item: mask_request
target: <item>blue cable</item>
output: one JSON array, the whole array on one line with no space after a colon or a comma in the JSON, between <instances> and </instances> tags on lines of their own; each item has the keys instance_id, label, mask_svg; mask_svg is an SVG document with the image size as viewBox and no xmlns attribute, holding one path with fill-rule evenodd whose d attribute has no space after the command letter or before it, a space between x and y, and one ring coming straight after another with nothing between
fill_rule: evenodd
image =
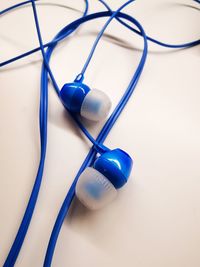
<instances>
[{"instance_id":1,"label":"blue cable","mask_svg":"<svg viewBox=\"0 0 200 267\"><path fill-rule=\"evenodd\" d=\"M140 76L143 69L147 54L147 42L146 37L141 25L133 18L123 13L119 13L118 16L127 19L136 25L141 31L144 38L144 49L142 57L137 69L128 87L121 100L104 126L102 130L97 139L98 143L102 143L105 139L115 122L119 116L130 97L138 81ZM51 263L56 243L62 224L67 213L72 200L74 196L75 186L79 176L86 167L91 165L94 160L96 155L96 151L92 148L86 158L82 165L69 190L58 215L57 219L52 232L48 247L44 263L44 267L47 267L51 265ZM90 16L92 18L96 14L92 14L84 18L84 21L89 20ZM97 15L103 14L108 15L113 13L107 13L102 12Z\"/></svg>"},{"instance_id":2,"label":"blue cable","mask_svg":"<svg viewBox=\"0 0 200 267\"><path fill-rule=\"evenodd\" d=\"M27 209L25 214L24 219L22 222L22 226L24 223L26 226L22 232L21 228L20 228L12 248L4 265L5 266L13 266L14 262L15 262L20 249L23 242L24 237L28 227L27 225L27 221L28 215L30 218L30 209L29 210ZM46 142L43 142L44 138L46 141L47 127L46 129L47 113L47 100L48 95L47 94L47 90L41 90L41 94L40 113L40 121L41 133L40 131L41 137L41 151L45 151L46 149ZM41 81L44 86L48 86L48 80L43 79L43 76ZM45 156L46 155L42 154L42 159L41 163L42 167L43 167L44 163L44 158ZM40 168L39 167L40 172L39 170L38 176L41 176L43 169L44 168ZM39 192L39 188L41 181L40 182L36 187ZM73 29L73 27L71 27L70 31L68 31L68 34L71 33L71 29ZM31 203L31 205L28 205L30 208L33 202L29 202L29 204ZM108 13L106 15L108 16L112 13ZM42 99L46 99L46 101L42 101ZM33 195L35 196L39 193L37 193ZM76 26L77 25L73 25L71 26ZM31 201L31 197L30 200Z\"/></svg>"},{"instance_id":3,"label":"blue cable","mask_svg":"<svg viewBox=\"0 0 200 267\"><path fill-rule=\"evenodd\" d=\"M41 47L37 47L37 48L30 50L22 54L12 58L0 63L0 67L2 67L20 59L30 55L41 50ZM32 3L31 2L31 0L27 0L29 1L22 2L5 9L2 11L0 11L0 16L7 12L8 12L17 8L24 5ZM66 36L62 36L59 38L55 38L54 41L50 42L47 43L43 45L43 48L45 48L58 43L60 41L64 39L65 37ZM88 7L89 9L88 0L84 0L85 4L85 9L83 15L84 17L88 12ZM35 2L38 1L40 0L35 0ZM73 31L76 29L72 30Z\"/></svg>"},{"instance_id":4,"label":"blue cable","mask_svg":"<svg viewBox=\"0 0 200 267\"><path fill-rule=\"evenodd\" d=\"M40 50L41 50L45 65L45 66L47 69L52 82L55 90L59 98L60 96L60 90L55 79L50 67L46 59L45 54L44 47L41 34L37 16L35 4L35 1L31 0L29 1L23 2L22 4L32 3L33 7L34 19L37 31L39 41L40 45ZM90 134L87 130L78 119L75 115L70 113L71 116L77 124L82 131L93 144L95 144L96 149L101 153L107 151L108 149L108 148L98 145L95 140ZM88 1L85 1L86 5L85 11L83 15L84 17L87 13L88 9ZM21 5L19 5L20 4L16 5L13 7L15 8ZM54 44L58 43L55 40L54 39ZM11 8L6 9L9 10L11 10Z\"/></svg>"},{"instance_id":5,"label":"blue cable","mask_svg":"<svg viewBox=\"0 0 200 267\"><path fill-rule=\"evenodd\" d=\"M92 155L90 158L90 156L86 158L86 159L78 173L78 174L73 183L70 189L66 198L67 205L64 200L64 206L62 206L61 210L62 212L62 208L65 209L65 212L60 214L63 221L65 217L70 205L74 195L74 190L76 182L80 174L86 166L87 166L91 163ZM55 247L57 238L62 224L56 230L54 227L55 233L53 230L52 234L47 251L46 257L45 259L44 266L50 266L52 260L53 254ZM91 59L97 45L97 44L101 37L104 31L108 24L108 22L105 27L103 29L98 36L94 45L86 62L82 71L78 76L82 81L84 73ZM130 97L129 93L127 98L121 106L120 108L120 104L116 110L116 114L120 114L121 111ZM105 132L104 137L102 137L102 141L106 138L106 134L110 131L109 130L110 125ZM114 18L116 14L117 12L112 13L115 14L114 16L112 15L108 21L109 22ZM139 76L135 76L138 78L134 80L137 82L139 78ZM112 118L113 122L113 125L116 119ZM191 46L192 43L187 43L187 45ZM130 29L135 31L135 29L131 27ZM96 153L93 150L94 154L94 158L96 154ZM130 0L127 4L131 2L134 2ZM138 30L137 33L141 34ZM126 26L129 24L123 24ZM171 47L175 47L172 44ZM120 20L120 22L122 22L123 23L124 22ZM54 245L53 244L52 246L53 242L55 242ZM54 239L56 236L56 240ZM64 213L64 218L63 216ZM59 219L59 214L58 217ZM54 237L53 234L54 233Z\"/></svg>"},{"instance_id":6,"label":"blue cable","mask_svg":"<svg viewBox=\"0 0 200 267\"><path fill-rule=\"evenodd\" d=\"M100 39L100 38L105 30L105 29L108 25L110 22L115 16L119 11L118 9L118 11L114 13L108 21L101 32L100 33L96 40L97 40L93 46L92 53L90 53L90 57L89 57L91 60L91 55L93 54L98 42ZM38 24L37 19L37 17L35 8L34 6L34 11L36 23L36 27L38 32L39 32L39 28L37 24ZM38 35L39 37L41 49L43 49L42 44L41 38L40 36L40 32ZM44 52L43 53L45 67L47 65L46 61L47 61L45 57ZM120 9L120 11L123 7L130 3L134 1L128 1L128 3L126 3L126 5L123 5ZM48 71L49 67L49 65L47 68ZM47 78L47 75L46 76Z\"/></svg>"},{"instance_id":7,"label":"blue cable","mask_svg":"<svg viewBox=\"0 0 200 267\"><path fill-rule=\"evenodd\" d=\"M18 9L16 8L23 6L27 4L30 4L31 2L31 0L29 0L27 1L21 2L5 9L1 11L0 12L0 16L4 14L9 12L10 11L14 9ZM40 0L34 0L35 2Z\"/></svg>"},{"instance_id":8,"label":"blue cable","mask_svg":"<svg viewBox=\"0 0 200 267\"><path fill-rule=\"evenodd\" d=\"M195 46L200 44L200 39L190 42L182 44L175 45L162 42L155 39L147 36L147 39L152 42L161 46L168 48L174 48L178 49L183 48L187 48ZM40 47L36 47L38 48L33 49L22 54L7 60L0 63L0 67L6 66L7 65L20 59L30 55L42 49ZM65 37L63 36L59 36L61 37L53 40L55 41L49 42L43 45L44 48L48 47L64 39ZM138 34L140 34L138 31L122 21L119 22L123 24L123 25L127 27L133 31ZM111 11L111 10L107 4L103 1L99 0L107 9ZM21 5L23 4L21 3L6 9L9 10L9 11L17 6ZM4 10L0 12L0 16L1 15L7 11L5 10ZM30 3L31 1L32 0L24 2L23 3ZM200 3L200 1L196 0L192 0L198 3Z\"/></svg>"},{"instance_id":9,"label":"blue cable","mask_svg":"<svg viewBox=\"0 0 200 267\"><path fill-rule=\"evenodd\" d=\"M49 65L48 60L46 57L45 51L44 50L42 38L40 30L39 23L37 15L36 8L34 1L31 0L32 4L35 22L36 27L41 50L44 62L44 64L52 81L52 83L56 92L59 98L60 96L60 91L59 86L58 86L53 74ZM99 153L103 153L109 150L108 148L102 145L97 143L96 141L87 130L83 125L78 119L75 114L69 112L70 115L74 120L78 126L81 130L91 142L92 143L94 144L95 148ZM85 16L84 14L83 17ZM134 0L130 0L132 1Z\"/></svg>"},{"instance_id":10,"label":"blue cable","mask_svg":"<svg viewBox=\"0 0 200 267\"><path fill-rule=\"evenodd\" d=\"M168 44L157 40L153 38L147 36L148 41L150 41L161 46L168 48L178 49L179 48L186 48L195 46L200 44L200 39L190 42L182 44ZM132 27L128 24L126 23L122 20L118 18L115 19L120 22L123 25L134 32L139 35L141 35L141 33L137 30ZM102 0L99 0L99 2L100 2L105 6L107 10L112 11L106 2ZM198 0L192 0L199 3L200 3Z\"/></svg>"},{"instance_id":11,"label":"blue cable","mask_svg":"<svg viewBox=\"0 0 200 267\"><path fill-rule=\"evenodd\" d=\"M59 233L65 217L69 209L71 203L73 199L75 193L75 189L76 183L79 177L79 176L85 168L86 167L91 165L95 157L96 153L91 149L86 159L82 165L70 188L70 189L63 203L54 226L48 246L46 255L44 263L44 267L52 266L51 265L52 259L56 244ZM127 91L127 96L123 99L122 97L122 102L117 106L113 113L116 115L112 117L112 114L108 122L109 124L107 128L105 124L105 127L101 132L102 133L102 137L98 136L97 140L100 142L104 141L112 126L120 114L127 102L130 97L132 92L131 91ZM97 43L100 38L98 39L97 37L97 40L94 45L86 62L82 71L78 76L82 80L84 77L84 73L90 61L96 47ZM141 73L144 65L141 65L136 72L130 84L135 88ZM137 33L141 34L142 32L137 31ZM129 29L134 30L132 27ZM186 44L191 46L191 42L190 44ZM98 35L101 36L101 34ZM126 23L125 26L127 25Z\"/></svg>"},{"instance_id":12,"label":"blue cable","mask_svg":"<svg viewBox=\"0 0 200 267\"><path fill-rule=\"evenodd\" d=\"M44 113L48 114L47 113L47 102L44 101L44 103L41 103L40 114L40 125L43 130L41 132L41 140L46 134L45 123L44 123L47 118L47 117L41 115ZM61 39L55 40L52 42L48 43L48 45L44 45L43 47L50 45L56 45L58 41L64 38L69 34L71 33L70 31L70 33L63 35ZM47 91L43 90L45 91L41 91L41 99L44 97L47 101L48 94L47 96ZM45 142L41 142L41 155L42 153L42 147L45 151L46 147L46 143ZM48 83L47 83L42 79L41 83L46 86L48 86ZM123 108L119 106L119 109L117 113L116 111L116 114L120 114L120 113ZM187 43L186 45L190 44L189 46L197 45L195 43L195 42L190 42L192 43ZM35 51L42 50L40 46L39 48L34 49ZM134 80L137 82L139 78L139 75L137 79ZM23 2L23 3L27 3L31 1L25 1L27 2ZM126 101L127 102L130 95L129 96L127 95L128 97ZM113 122L116 120L112 119L112 123ZM139 30L137 33L141 34L140 33ZM30 51L26 53L26 54L30 53ZM92 152L96 154L96 152L94 151ZM20 5L18 4L19 5L15 5L15 7ZM199 43L199 39L198 41L195 41ZM150 41L154 40L155 43L155 40L153 39ZM6 266L10 266L12 265L8 265ZM195 1L198 2L199 4L199 1ZM0 16L2 13L1 11ZM131 29L134 30L134 28ZM42 165L44 164L43 162ZM9 10L11 10L10 8ZM161 45L163 45L162 43ZM19 57L20 59L20 56ZM106 131L105 132L106 134ZM40 170L40 167L39 168ZM38 171L39 173L39 170Z\"/></svg>"},{"instance_id":13,"label":"blue cable","mask_svg":"<svg viewBox=\"0 0 200 267\"><path fill-rule=\"evenodd\" d=\"M95 51L98 44L101 38L107 27L110 23L122 9L131 3L135 1L136 0L129 0L129 1L124 3L119 9L112 13L112 14L105 24L101 31L99 33L93 45L91 50L85 63L80 74L79 73L77 77L80 77L81 82L84 78L84 75L89 64ZM78 78L77 81L79 81Z\"/></svg>"},{"instance_id":14,"label":"blue cable","mask_svg":"<svg viewBox=\"0 0 200 267\"><path fill-rule=\"evenodd\" d=\"M40 161L37 174L35 181L25 212L21 223L14 241L7 257L3 266L4 267L10 267L14 266L21 248L28 229L32 216L40 189L42 178L44 166L46 152L47 136L47 125L48 103L48 90L45 89L48 85L48 80L43 80L42 78L42 84L46 85L43 90L43 88L41 88L40 97L40 134L41 150ZM87 12L88 7L87 0L86 3L86 10ZM73 27L69 33L69 34L74 30ZM84 16L86 15L86 11L85 13L84 11Z\"/></svg>"}]
</instances>

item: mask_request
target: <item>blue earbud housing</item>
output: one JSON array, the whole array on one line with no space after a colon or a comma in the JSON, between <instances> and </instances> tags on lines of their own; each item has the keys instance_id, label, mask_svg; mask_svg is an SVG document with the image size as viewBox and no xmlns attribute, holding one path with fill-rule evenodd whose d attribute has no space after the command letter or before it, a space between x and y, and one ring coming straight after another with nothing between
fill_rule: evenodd
<instances>
[{"instance_id":1,"label":"blue earbud housing","mask_svg":"<svg viewBox=\"0 0 200 267\"><path fill-rule=\"evenodd\" d=\"M118 148L113 150L106 152L96 159L96 160L93 167L109 179L109 180L114 186L117 189L121 188L127 181L130 175L132 168L133 162L130 156L124 151Z\"/></svg>"},{"instance_id":2,"label":"blue earbud housing","mask_svg":"<svg viewBox=\"0 0 200 267\"><path fill-rule=\"evenodd\" d=\"M92 210L96 210L101 208L108 204L116 198L119 187L120 188L126 183L130 175L132 168L133 162L131 158L127 153L122 150L118 148L104 153L95 160L93 167L87 167L82 173L79 178L77 182L75 191L77 197L83 205Z\"/></svg>"},{"instance_id":3,"label":"blue earbud housing","mask_svg":"<svg viewBox=\"0 0 200 267\"><path fill-rule=\"evenodd\" d=\"M94 121L99 121L107 117L111 107L111 102L109 98L105 93L101 91L96 89L90 90L90 89L87 85L82 83L83 82L74 82L72 83L68 83L64 85L60 92L60 97L63 104L68 111L79 114L83 117L89 120Z\"/></svg>"},{"instance_id":4,"label":"blue earbud housing","mask_svg":"<svg viewBox=\"0 0 200 267\"><path fill-rule=\"evenodd\" d=\"M90 88L86 85L82 83L76 82L72 82L74 83L66 83L62 88L60 92L61 101L66 108L72 112L76 113L80 113L80 110L84 99L90 90Z\"/></svg>"}]
</instances>

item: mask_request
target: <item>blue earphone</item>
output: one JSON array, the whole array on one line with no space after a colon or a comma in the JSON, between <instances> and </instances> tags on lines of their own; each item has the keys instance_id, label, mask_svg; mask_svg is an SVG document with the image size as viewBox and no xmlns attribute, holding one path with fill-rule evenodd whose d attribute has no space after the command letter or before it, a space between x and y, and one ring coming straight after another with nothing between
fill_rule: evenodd
<instances>
[{"instance_id":1,"label":"blue earphone","mask_svg":"<svg viewBox=\"0 0 200 267\"><path fill-rule=\"evenodd\" d=\"M191 47L200 44L200 40L195 41L179 45L172 45L163 43L147 36L139 22L130 16L119 11L135 0L130 0L120 7L117 11L113 12L104 1L99 0L106 8L108 11L87 15L88 8L88 4L85 0L86 6L83 17L71 23L62 29L53 40L47 44L43 44L35 4L35 0L30 0L16 5L0 12L0 15L31 2L40 46L24 54L1 63L1 67L33 53L39 50L42 52L44 62L42 68L40 102L40 127L41 149L41 158L36 179L25 213L14 242L3 267L14 265L24 240L34 209L41 184L46 153L47 133L48 93L48 75L49 75L60 100L82 131L89 139L93 145L72 184L64 201L60 210L52 232L44 262L44 266L50 266L51 264L56 243L63 221L68 211L73 198L75 194L82 203L90 209L97 209L101 208L115 198L117 192L127 181L130 175L132 169L133 161L127 153L119 148L111 150L104 146L103 142L128 101L133 92L143 70L148 51L147 46L147 40L169 48L176 48ZM99 135L96 140L94 139L83 125L77 116L77 114L89 120L98 121L104 119L108 116L111 106L111 102L105 93L95 89L90 89L89 86L83 83L84 75L99 41L112 19L116 19L122 24L137 34L141 35L144 40L144 47L141 59L130 83L122 98L106 122ZM67 37L79 27L84 22L103 17L110 17L98 35L84 66L81 72L77 76L74 82L64 84L60 91L53 74L49 66L49 61L53 51L59 41ZM135 25L139 29L137 30L121 19L127 20ZM47 47L46 53L43 49ZM101 154L97 157L97 153ZM193 0L198 3L198 0Z\"/></svg>"},{"instance_id":2,"label":"blue earphone","mask_svg":"<svg viewBox=\"0 0 200 267\"><path fill-rule=\"evenodd\" d=\"M107 95L103 92L99 90L95 89L91 90L87 85L76 81L72 83L68 83L63 86L60 93L61 100L66 109L71 112L80 114L83 117L89 120L94 121L99 121L107 117L111 107L111 102Z\"/></svg>"},{"instance_id":3,"label":"blue earphone","mask_svg":"<svg viewBox=\"0 0 200 267\"><path fill-rule=\"evenodd\" d=\"M125 185L130 175L132 168L133 162L130 156L124 151L120 149L114 149L103 154L96 159L92 167L88 167L83 171L78 180L76 186L76 195L81 202L87 207L93 210L101 208L108 203L114 199L117 194L117 190Z\"/></svg>"}]
</instances>

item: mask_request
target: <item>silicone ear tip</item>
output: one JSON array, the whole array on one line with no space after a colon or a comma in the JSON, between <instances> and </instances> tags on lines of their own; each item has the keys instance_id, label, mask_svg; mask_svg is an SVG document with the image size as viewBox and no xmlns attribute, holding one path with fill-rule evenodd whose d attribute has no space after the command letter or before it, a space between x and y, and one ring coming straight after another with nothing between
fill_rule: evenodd
<instances>
[{"instance_id":1,"label":"silicone ear tip","mask_svg":"<svg viewBox=\"0 0 200 267\"><path fill-rule=\"evenodd\" d=\"M111 182L102 174L98 171L93 168L89 167L84 170L80 176L78 181L77 182L75 191L77 197L83 205L87 207L88 209L95 210L99 209L103 207L112 201L116 196L117 195L117 191Z\"/></svg>"},{"instance_id":2,"label":"silicone ear tip","mask_svg":"<svg viewBox=\"0 0 200 267\"><path fill-rule=\"evenodd\" d=\"M89 120L94 121L99 121L107 117L111 107L111 102L108 96L103 92L99 90L95 89L93 89L86 95L82 103L81 109L80 112L81 116L82 116Z\"/></svg>"}]
</instances>

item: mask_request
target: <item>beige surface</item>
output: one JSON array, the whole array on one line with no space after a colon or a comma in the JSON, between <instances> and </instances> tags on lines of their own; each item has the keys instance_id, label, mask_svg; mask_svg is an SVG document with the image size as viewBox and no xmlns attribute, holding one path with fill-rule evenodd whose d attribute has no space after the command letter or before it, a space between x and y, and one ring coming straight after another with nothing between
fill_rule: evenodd
<instances>
[{"instance_id":1,"label":"beige surface","mask_svg":"<svg viewBox=\"0 0 200 267\"><path fill-rule=\"evenodd\" d=\"M151 45L146 67L136 90L128 105L106 141L109 148L120 147L126 150L134 157L135 163L130 181L120 193L116 201L101 211L92 213L86 211L76 202L63 226L56 249L52 266L87 267L200 267L200 163L200 126L199 121L200 107L199 103L200 95L199 80L200 60L200 47L179 51L170 50ZM13 240L24 211L34 180L39 159L38 109L41 57L39 53L0 70L0 119L1 125L0 152L0 266L3 262ZM65 113L52 88L49 89L49 105L48 148L43 181L36 209L25 241L16 265L22 267L37 267L42 266L45 250L57 213L71 182L86 154L90 144L83 139ZM110 95L114 107L129 82L140 56L141 40L114 21L107 33L118 38L113 40L108 36L101 42L86 75L86 82L92 87L104 90ZM125 10L140 21L149 35L166 42L179 43L199 38L200 10L186 5L199 6L191 1L153 0L154 1L140 0ZM94 39L104 20L86 23L72 39L59 46L52 59L52 68L59 85L72 80L80 70ZM31 8L24 8L2 17L0 21L0 39L1 47L0 60L2 61L36 46L37 40ZM81 15L75 11L56 6L38 5L42 31L45 41L50 40L64 25ZM83 1L60 1L47 1L67 5L83 10ZM0 10L18 1L6 1L0 0ZM91 1L91 11L100 10L102 6L95 1ZM95 137L102 125L93 125L89 127ZM113 1L108 1L113 8L117 8L123 1Z\"/></svg>"}]
</instances>

